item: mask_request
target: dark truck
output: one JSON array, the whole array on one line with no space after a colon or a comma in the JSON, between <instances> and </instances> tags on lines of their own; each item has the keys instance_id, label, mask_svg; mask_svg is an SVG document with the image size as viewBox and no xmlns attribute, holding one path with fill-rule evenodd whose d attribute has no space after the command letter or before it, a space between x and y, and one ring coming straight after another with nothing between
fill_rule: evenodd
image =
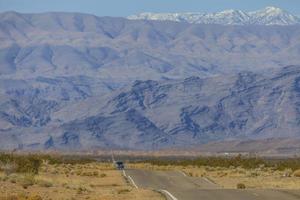
<instances>
[{"instance_id":1,"label":"dark truck","mask_svg":"<svg viewBox=\"0 0 300 200\"><path fill-rule=\"evenodd\" d=\"M124 163L121 161L116 161L115 163L115 167L119 170L123 170L124 168Z\"/></svg>"}]
</instances>

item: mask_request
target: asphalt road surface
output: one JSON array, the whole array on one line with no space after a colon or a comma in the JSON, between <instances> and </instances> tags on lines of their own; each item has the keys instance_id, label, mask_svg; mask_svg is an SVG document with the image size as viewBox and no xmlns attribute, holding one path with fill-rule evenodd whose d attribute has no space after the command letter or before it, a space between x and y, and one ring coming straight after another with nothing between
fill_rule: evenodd
<instances>
[{"instance_id":1,"label":"asphalt road surface","mask_svg":"<svg viewBox=\"0 0 300 200\"><path fill-rule=\"evenodd\" d=\"M138 188L153 189L161 192L165 194L169 200L238 200L300 200L300 190L243 190L227 189L223 189L211 182L205 178L197 178L186 176L183 172L177 171L155 171L136 169L130 169L123 172L124 174L134 186Z\"/></svg>"}]
</instances>

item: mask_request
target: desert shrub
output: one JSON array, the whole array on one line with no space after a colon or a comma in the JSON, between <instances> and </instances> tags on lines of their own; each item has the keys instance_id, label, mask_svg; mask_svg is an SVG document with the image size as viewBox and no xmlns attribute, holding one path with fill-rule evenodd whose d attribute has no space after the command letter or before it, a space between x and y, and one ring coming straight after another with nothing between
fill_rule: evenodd
<instances>
[{"instance_id":1,"label":"desert shrub","mask_svg":"<svg viewBox=\"0 0 300 200\"><path fill-rule=\"evenodd\" d=\"M85 187L81 186L77 188L77 193L80 194L85 193L83 192L88 192L88 191Z\"/></svg>"},{"instance_id":2,"label":"desert shrub","mask_svg":"<svg viewBox=\"0 0 300 200\"><path fill-rule=\"evenodd\" d=\"M51 187L54 185L50 182L45 180L41 180L37 181L37 184L42 187Z\"/></svg>"},{"instance_id":3,"label":"desert shrub","mask_svg":"<svg viewBox=\"0 0 300 200\"><path fill-rule=\"evenodd\" d=\"M58 170L53 170L52 169L51 174L58 174L59 173Z\"/></svg>"},{"instance_id":4,"label":"desert shrub","mask_svg":"<svg viewBox=\"0 0 300 200\"><path fill-rule=\"evenodd\" d=\"M9 178L10 177L6 175L2 177L1 176L1 181L7 181Z\"/></svg>"},{"instance_id":5,"label":"desert shrub","mask_svg":"<svg viewBox=\"0 0 300 200\"><path fill-rule=\"evenodd\" d=\"M228 173L224 172L219 172L217 173L219 177L224 177L228 175Z\"/></svg>"},{"instance_id":6,"label":"desert shrub","mask_svg":"<svg viewBox=\"0 0 300 200\"><path fill-rule=\"evenodd\" d=\"M164 166L171 165L177 165L186 166L190 165L195 166L208 166L207 170L209 171L214 170L212 167L231 168L242 167L247 169L256 168L260 165L265 164L264 160L254 157L256 158L243 157L239 155L235 157L200 157L196 159L190 160L171 160L163 159L149 160L145 161L155 165L166 165Z\"/></svg>"},{"instance_id":7,"label":"desert shrub","mask_svg":"<svg viewBox=\"0 0 300 200\"><path fill-rule=\"evenodd\" d=\"M272 163L275 168L275 169L280 170L282 171L286 169L290 169L294 171L298 169L300 169L300 159L298 158L289 158L291 159L287 159L276 161L277 160L273 161L272 162Z\"/></svg>"},{"instance_id":8,"label":"desert shrub","mask_svg":"<svg viewBox=\"0 0 300 200\"><path fill-rule=\"evenodd\" d=\"M7 175L9 175L16 172L17 170L17 165L14 163L3 163L1 164L0 165L2 167L0 167L3 172Z\"/></svg>"},{"instance_id":9,"label":"desert shrub","mask_svg":"<svg viewBox=\"0 0 300 200\"><path fill-rule=\"evenodd\" d=\"M26 199L29 200L42 200L42 197L38 195L33 195L31 196L30 196Z\"/></svg>"},{"instance_id":10,"label":"desert shrub","mask_svg":"<svg viewBox=\"0 0 300 200\"><path fill-rule=\"evenodd\" d=\"M200 157L193 159L169 159L164 157L152 159L147 159L135 162L140 163L148 163L153 165L162 166L179 165L184 167L187 166L205 166L207 171L216 170L213 168L228 168L232 169L241 167L245 169L272 168L275 170L279 170L292 169L293 171L300 168L300 158L280 159L265 159L257 157L253 157L238 155L239 156L231 157Z\"/></svg>"},{"instance_id":11,"label":"desert shrub","mask_svg":"<svg viewBox=\"0 0 300 200\"><path fill-rule=\"evenodd\" d=\"M118 190L118 194L122 194L130 192L130 190L128 189L120 189L122 190Z\"/></svg>"},{"instance_id":12,"label":"desert shrub","mask_svg":"<svg viewBox=\"0 0 300 200\"><path fill-rule=\"evenodd\" d=\"M71 155L60 156L56 155L57 156L51 155L45 155L44 158L45 161L46 159L49 163L50 164L65 164L69 165L80 164L86 164L91 163L96 161L94 160L96 159L85 156L81 156Z\"/></svg>"},{"instance_id":13,"label":"desert shrub","mask_svg":"<svg viewBox=\"0 0 300 200\"><path fill-rule=\"evenodd\" d=\"M17 172L27 173L38 174L40 166L41 166L42 160L38 159L40 158L35 158L33 155L32 157L24 158L20 159L18 164L18 168Z\"/></svg>"},{"instance_id":14,"label":"desert shrub","mask_svg":"<svg viewBox=\"0 0 300 200\"><path fill-rule=\"evenodd\" d=\"M94 176L94 173L92 172L84 172L80 175L85 176Z\"/></svg>"},{"instance_id":15,"label":"desert shrub","mask_svg":"<svg viewBox=\"0 0 300 200\"><path fill-rule=\"evenodd\" d=\"M99 177L103 178L107 176L107 175L103 173L99 175L101 176Z\"/></svg>"},{"instance_id":16,"label":"desert shrub","mask_svg":"<svg viewBox=\"0 0 300 200\"><path fill-rule=\"evenodd\" d=\"M249 177L256 177L260 175L256 172L251 172L249 175Z\"/></svg>"},{"instance_id":17,"label":"desert shrub","mask_svg":"<svg viewBox=\"0 0 300 200\"><path fill-rule=\"evenodd\" d=\"M99 172L98 171L94 171L93 174L93 176L98 176L99 174Z\"/></svg>"},{"instance_id":18,"label":"desert shrub","mask_svg":"<svg viewBox=\"0 0 300 200\"><path fill-rule=\"evenodd\" d=\"M17 182L19 179L18 175L16 174L12 174L8 176L8 180L12 183L17 183Z\"/></svg>"},{"instance_id":19,"label":"desert shrub","mask_svg":"<svg viewBox=\"0 0 300 200\"><path fill-rule=\"evenodd\" d=\"M76 170L76 175L79 176L82 174L82 170L78 170L77 172Z\"/></svg>"},{"instance_id":20,"label":"desert shrub","mask_svg":"<svg viewBox=\"0 0 300 200\"><path fill-rule=\"evenodd\" d=\"M237 185L237 189L245 189L246 188L245 184L241 183L238 183Z\"/></svg>"},{"instance_id":21,"label":"desert shrub","mask_svg":"<svg viewBox=\"0 0 300 200\"><path fill-rule=\"evenodd\" d=\"M34 185L35 184L35 180L33 175L31 174L25 174L23 178L20 180L21 182L22 187L25 189L26 189L30 186Z\"/></svg>"},{"instance_id":22,"label":"desert shrub","mask_svg":"<svg viewBox=\"0 0 300 200\"><path fill-rule=\"evenodd\" d=\"M12 183L16 183L17 182L16 179L10 179L11 184Z\"/></svg>"},{"instance_id":23,"label":"desert shrub","mask_svg":"<svg viewBox=\"0 0 300 200\"><path fill-rule=\"evenodd\" d=\"M0 161L1 165L0 166L1 170L8 174L17 172L20 173L29 173L38 174L39 170L40 167L42 163L42 159L37 155L22 155L4 154L0 154Z\"/></svg>"},{"instance_id":24,"label":"desert shrub","mask_svg":"<svg viewBox=\"0 0 300 200\"><path fill-rule=\"evenodd\" d=\"M300 177L300 169L296 170L295 170L293 174L295 177Z\"/></svg>"},{"instance_id":25,"label":"desert shrub","mask_svg":"<svg viewBox=\"0 0 300 200\"><path fill-rule=\"evenodd\" d=\"M29 173L38 174L39 171L41 167L42 162L44 161L48 164L55 165L57 166L62 164L67 167L71 169L72 165L79 164L86 164L90 163L95 162L95 158L87 156L65 155L62 156L58 155L54 155L32 154L16 154L0 153L0 170L1 170L8 174L17 172L22 173Z\"/></svg>"},{"instance_id":26,"label":"desert shrub","mask_svg":"<svg viewBox=\"0 0 300 200\"><path fill-rule=\"evenodd\" d=\"M291 177L293 173L294 172L290 169L286 169L288 170L285 170L282 176L285 177Z\"/></svg>"}]
</instances>

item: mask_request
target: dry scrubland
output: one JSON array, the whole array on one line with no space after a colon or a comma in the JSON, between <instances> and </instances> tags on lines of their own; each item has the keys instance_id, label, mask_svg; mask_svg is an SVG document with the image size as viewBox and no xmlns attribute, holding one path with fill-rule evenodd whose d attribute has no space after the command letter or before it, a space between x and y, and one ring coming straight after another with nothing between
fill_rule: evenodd
<instances>
[{"instance_id":1,"label":"dry scrubland","mask_svg":"<svg viewBox=\"0 0 300 200\"><path fill-rule=\"evenodd\" d=\"M140 163L129 164L129 167L134 168L140 168L152 170L176 170L184 172L187 176L196 177L204 177L224 188L233 189L235 188L240 189L294 189L300 190L300 159L273 160L267 161L254 158L243 158L239 156L232 158L201 158L197 160L189 161L173 161L151 160L143 163L139 162Z\"/></svg>"},{"instance_id":2,"label":"dry scrubland","mask_svg":"<svg viewBox=\"0 0 300 200\"><path fill-rule=\"evenodd\" d=\"M1 161L0 182L0 200L43 200L72 200L78 199L105 200L132 199L141 200L139 199L151 200L164 199L160 194L150 190L135 189L129 184L120 171L114 170L111 163L102 163L87 161L58 162L54 162L50 160L37 159L33 156L28 160L27 158L22 161L18 158L14 162Z\"/></svg>"},{"instance_id":3,"label":"dry scrubland","mask_svg":"<svg viewBox=\"0 0 300 200\"><path fill-rule=\"evenodd\" d=\"M136 189L123 177L121 172L114 169L111 163L99 162L89 158L72 156L67 157L43 155L20 155L0 154L0 200L73 200L77 199L108 200L128 199L137 200L156 200L165 199L162 195L156 192L149 190ZM205 177L224 188L253 189L251 188L266 189L300 189L300 158L277 160L265 160L257 158L253 158L238 156L229 158L215 157L205 157L191 160L185 159L171 159L163 158L147 159L143 158L132 163L127 163L127 168L137 168L153 170L172 170L184 172L187 176L196 177Z\"/></svg>"}]
</instances>

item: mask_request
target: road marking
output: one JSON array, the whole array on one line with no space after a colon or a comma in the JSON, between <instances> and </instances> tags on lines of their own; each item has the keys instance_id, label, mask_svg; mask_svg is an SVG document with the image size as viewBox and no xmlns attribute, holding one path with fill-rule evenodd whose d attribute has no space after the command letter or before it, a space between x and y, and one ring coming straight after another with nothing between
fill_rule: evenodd
<instances>
[{"instance_id":1,"label":"road marking","mask_svg":"<svg viewBox=\"0 0 300 200\"><path fill-rule=\"evenodd\" d=\"M256 193L253 193L253 195L258 196L260 196Z\"/></svg>"},{"instance_id":2,"label":"road marking","mask_svg":"<svg viewBox=\"0 0 300 200\"><path fill-rule=\"evenodd\" d=\"M216 185L216 184L207 178L205 177L203 177L204 180L211 184Z\"/></svg>"},{"instance_id":3,"label":"road marking","mask_svg":"<svg viewBox=\"0 0 300 200\"><path fill-rule=\"evenodd\" d=\"M125 171L126 170L122 170L123 172L123 176L126 177L127 177Z\"/></svg>"},{"instance_id":4,"label":"road marking","mask_svg":"<svg viewBox=\"0 0 300 200\"><path fill-rule=\"evenodd\" d=\"M138 187L135 183L133 179L129 176L128 177L134 186L134 187L138 189Z\"/></svg>"},{"instance_id":5,"label":"road marking","mask_svg":"<svg viewBox=\"0 0 300 200\"><path fill-rule=\"evenodd\" d=\"M179 200L171 194L171 193L166 190L159 190L159 191L164 193L168 195L172 200Z\"/></svg>"},{"instance_id":6,"label":"road marking","mask_svg":"<svg viewBox=\"0 0 300 200\"><path fill-rule=\"evenodd\" d=\"M185 172L179 170L178 172L182 174L182 175L186 177L187 175L186 176Z\"/></svg>"}]
</instances>

